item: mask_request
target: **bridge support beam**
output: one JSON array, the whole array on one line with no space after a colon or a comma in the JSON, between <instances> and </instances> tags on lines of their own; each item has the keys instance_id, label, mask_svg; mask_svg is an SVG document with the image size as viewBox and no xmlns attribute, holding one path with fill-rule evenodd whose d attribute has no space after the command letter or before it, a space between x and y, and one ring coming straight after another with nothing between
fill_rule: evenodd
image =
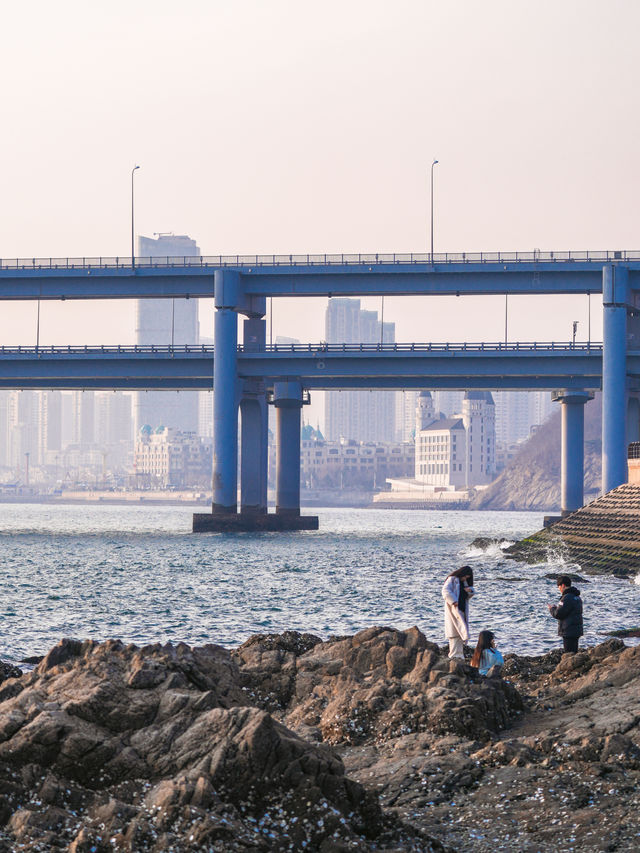
<instances>
[{"instance_id":1,"label":"bridge support beam","mask_svg":"<svg viewBox=\"0 0 640 853\"><path fill-rule=\"evenodd\" d=\"M214 343L215 348L214 369L214 390L213 411L214 425L213 448L213 514L228 514L237 512L237 486L238 398L237 353L237 321L236 306L239 275L233 271L215 271L215 294Z\"/></svg>"},{"instance_id":2,"label":"bridge support beam","mask_svg":"<svg viewBox=\"0 0 640 853\"><path fill-rule=\"evenodd\" d=\"M219 532L305 530L318 529L318 516L300 516L300 410L304 400L300 382L275 383L274 402L277 408L278 454L277 513L267 513L268 434L267 402L263 380L250 380L245 383L240 408L242 418L241 495L241 512L237 513L238 423L239 389L237 354L237 310L240 285L238 273L216 270L215 278L216 292L214 378L214 419L213 502L211 514L198 513L193 516L193 532ZM250 352L265 348L265 327L260 304L245 304L242 309L250 313L244 327L244 350Z\"/></svg>"},{"instance_id":3,"label":"bridge support beam","mask_svg":"<svg viewBox=\"0 0 640 853\"><path fill-rule=\"evenodd\" d=\"M602 487L604 494L627 481L627 441L626 436L627 414L627 306L629 302L628 268L617 264L608 264L603 269L603 381L602 470Z\"/></svg>"},{"instance_id":4,"label":"bridge support beam","mask_svg":"<svg viewBox=\"0 0 640 853\"><path fill-rule=\"evenodd\" d=\"M254 382L250 388L246 387L240 404L241 425L241 514L263 514L267 512L268 434L268 414L264 385L260 382Z\"/></svg>"},{"instance_id":5,"label":"bridge support beam","mask_svg":"<svg viewBox=\"0 0 640 853\"><path fill-rule=\"evenodd\" d=\"M295 380L294 382L275 382L274 387L273 403L276 409L276 514L284 516L300 516L300 454L301 432L301 409L303 405L303 394L301 384Z\"/></svg>"},{"instance_id":6,"label":"bridge support beam","mask_svg":"<svg viewBox=\"0 0 640 853\"><path fill-rule=\"evenodd\" d=\"M247 515L263 515L267 513L268 467L268 411L265 387L263 380L245 380L243 393L240 405L241 423L241 513ZM251 316L243 323L243 347L245 352L255 352L264 351L266 343L266 324L263 316Z\"/></svg>"},{"instance_id":7,"label":"bridge support beam","mask_svg":"<svg viewBox=\"0 0 640 853\"><path fill-rule=\"evenodd\" d=\"M584 406L594 396L592 392L559 390L552 393L552 400L562 403L561 436L561 507L562 515L566 515L582 507L584 500Z\"/></svg>"}]
</instances>

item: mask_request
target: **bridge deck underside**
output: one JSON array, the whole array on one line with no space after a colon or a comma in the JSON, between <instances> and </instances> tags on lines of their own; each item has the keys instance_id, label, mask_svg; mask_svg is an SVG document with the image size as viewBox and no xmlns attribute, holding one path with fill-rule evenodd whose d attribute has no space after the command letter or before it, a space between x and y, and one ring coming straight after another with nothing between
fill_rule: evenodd
<instances>
[{"instance_id":1,"label":"bridge deck underside","mask_svg":"<svg viewBox=\"0 0 640 853\"><path fill-rule=\"evenodd\" d=\"M240 379L263 380L268 384L294 378L310 389L356 388L501 389L552 389L561 388L596 390L602 385L602 357L600 349L576 351L568 346L565 350L545 351L474 351L455 350L450 352L239 352L238 373ZM214 356L210 351L182 352L166 348L160 352L105 352L100 349L70 352L63 349L0 354L0 387L4 388L209 389L213 387ZM640 353L632 353L628 359L630 387L640 387Z\"/></svg>"}]
</instances>

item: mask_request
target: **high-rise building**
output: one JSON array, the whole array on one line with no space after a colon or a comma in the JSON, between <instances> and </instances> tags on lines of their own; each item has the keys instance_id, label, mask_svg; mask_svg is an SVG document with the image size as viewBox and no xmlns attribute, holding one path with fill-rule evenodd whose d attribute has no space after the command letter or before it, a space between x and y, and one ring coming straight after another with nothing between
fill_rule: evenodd
<instances>
[{"instance_id":1,"label":"high-rise building","mask_svg":"<svg viewBox=\"0 0 640 853\"><path fill-rule=\"evenodd\" d=\"M78 390L73 392L72 396L73 402L73 434L72 443L78 447L84 448L93 446L96 441L95 428L96 424L95 417L95 392L91 390Z\"/></svg>"},{"instance_id":2,"label":"high-rise building","mask_svg":"<svg viewBox=\"0 0 640 853\"><path fill-rule=\"evenodd\" d=\"M124 392L103 392L96 394L96 443L100 448L103 454L103 468L111 471L126 468L133 449L132 394Z\"/></svg>"},{"instance_id":3,"label":"high-rise building","mask_svg":"<svg viewBox=\"0 0 640 853\"><path fill-rule=\"evenodd\" d=\"M511 446L528 438L533 427L543 423L551 413L552 409L551 396L549 392L532 391L496 391L494 395L496 410L496 440L505 447Z\"/></svg>"},{"instance_id":4,"label":"high-rise building","mask_svg":"<svg viewBox=\"0 0 640 853\"><path fill-rule=\"evenodd\" d=\"M140 345L174 345L197 344L199 340L198 299L145 299L136 301L136 343ZM136 394L135 407L136 434L143 425L148 425L155 429L162 426L186 432L196 432L198 428L198 391L143 391ZM195 241L184 235L162 234L156 238L138 237L138 253L139 258L160 257L196 257L200 255L200 250Z\"/></svg>"},{"instance_id":5,"label":"high-rise building","mask_svg":"<svg viewBox=\"0 0 640 853\"><path fill-rule=\"evenodd\" d=\"M448 417L452 417L457 414L458 416L462 411L464 395L464 391L448 390L439 390L434 393L434 402L436 410L442 412Z\"/></svg>"},{"instance_id":6,"label":"high-rise building","mask_svg":"<svg viewBox=\"0 0 640 853\"><path fill-rule=\"evenodd\" d=\"M467 448L466 460L467 466L467 486L487 485L493 480L496 470L496 463L495 446L496 442L495 419L495 404L491 393L487 391L471 391L465 393L462 408L463 420L466 431L467 440L466 444Z\"/></svg>"},{"instance_id":7,"label":"high-rise building","mask_svg":"<svg viewBox=\"0 0 640 853\"><path fill-rule=\"evenodd\" d=\"M9 414L10 398L11 392L7 390L0 390L0 466L5 467L9 465Z\"/></svg>"},{"instance_id":8,"label":"high-rise building","mask_svg":"<svg viewBox=\"0 0 640 853\"><path fill-rule=\"evenodd\" d=\"M532 425L541 425L553 413L553 405L550 391L535 391L530 393L530 412L532 421Z\"/></svg>"},{"instance_id":9,"label":"high-rise building","mask_svg":"<svg viewBox=\"0 0 640 853\"><path fill-rule=\"evenodd\" d=\"M38 391L39 412L38 417L39 436L38 441L38 464L45 465L51 463L51 456L62 451L62 392L57 390Z\"/></svg>"},{"instance_id":10,"label":"high-rise building","mask_svg":"<svg viewBox=\"0 0 640 853\"><path fill-rule=\"evenodd\" d=\"M396 392L396 404L395 408L396 424L396 441L401 443L404 442L412 441L415 435L416 419L415 414L419 392L410 389Z\"/></svg>"},{"instance_id":11,"label":"high-rise building","mask_svg":"<svg viewBox=\"0 0 640 853\"><path fill-rule=\"evenodd\" d=\"M328 441L348 440L382 442L394 442L396 435L396 419L395 412L397 392L368 390L348 391L326 391L325 398L325 432ZM377 312L361 310L360 299L334 298L329 300L325 318L325 340L329 343L393 343L395 339L395 323L379 322Z\"/></svg>"},{"instance_id":12,"label":"high-rise building","mask_svg":"<svg viewBox=\"0 0 640 853\"><path fill-rule=\"evenodd\" d=\"M8 411L8 463L25 482L28 478L29 467L38 463L38 449L39 415L38 393L34 391L20 391L16 390L10 392Z\"/></svg>"}]
</instances>

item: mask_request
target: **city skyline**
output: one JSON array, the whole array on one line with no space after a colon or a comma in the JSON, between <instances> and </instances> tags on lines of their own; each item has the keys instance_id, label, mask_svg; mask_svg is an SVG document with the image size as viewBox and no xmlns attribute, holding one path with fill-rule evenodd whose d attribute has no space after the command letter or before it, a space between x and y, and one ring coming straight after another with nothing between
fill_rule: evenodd
<instances>
[{"instance_id":1,"label":"city skyline","mask_svg":"<svg viewBox=\"0 0 640 853\"><path fill-rule=\"evenodd\" d=\"M64 0L54 6L39 0L28 6L13 5L4 14L5 46L0 64L11 83L4 100L5 133L0 141L4 203L0 209L0 257L130 255L130 175L136 164L136 235L170 232L192 235L206 254L253 252L426 251L429 241L429 166L435 157L435 251L633 248L636 241L635 204L639 180L633 134L639 74L633 36L640 22L640 8L618 0L603 6L595 0L512 4L504 0L450 4L402 0L391 8L384 2L325 3L321 11L286 0L226 4L189 0L183 5L115 0L105 8ZM504 308L500 298L387 299L398 340L502 340ZM134 343L134 303L108 302L88 306L67 302L41 305L40 338L43 344ZM587 339L589 301L562 297L552 300L511 297L509 334L513 340L568 340L578 319L578 341ZM273 332L308 341L321 340L323 306L302 311L284 298L273 305ZM9 345L36 341L35 305L11 304L0 319L0 339ZM604 121L588 121L594 103L606 104L609 113L624 115L628 133L612 133ZM592 296L591 339L601 338L600 298ZM211 303L201 301L202 335L212 330ZM364 310L379 310L375 300L363 300ZM190 120L196 132L182 132Z\"/></svg>"}]
</instances>

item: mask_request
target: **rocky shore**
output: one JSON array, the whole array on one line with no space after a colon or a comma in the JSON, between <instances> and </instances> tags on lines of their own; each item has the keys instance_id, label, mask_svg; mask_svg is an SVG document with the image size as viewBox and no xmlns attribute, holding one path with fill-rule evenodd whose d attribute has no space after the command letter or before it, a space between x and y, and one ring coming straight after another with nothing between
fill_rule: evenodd
<instances>
[{"instance_id":1,"label":"rocky shore","mask_svg":"<svg viewBox=\"0 0 640 853\"><path fill-rule=\"evenodd\" d=\"M536 658L507 655L503 679L484 679L466 664L454 663L416 628L402 631L381 627L327 640L296 632L255 636L233 651L216 646L154 645L141 648L116 642L61 640L30 673L4 666L0 676L0 851L69 851L73 853L104 853L108 851L360 851L632 851L640 847L640 650L615 639L563 658L557 650Z\"/></svg>"}]
</instances>

